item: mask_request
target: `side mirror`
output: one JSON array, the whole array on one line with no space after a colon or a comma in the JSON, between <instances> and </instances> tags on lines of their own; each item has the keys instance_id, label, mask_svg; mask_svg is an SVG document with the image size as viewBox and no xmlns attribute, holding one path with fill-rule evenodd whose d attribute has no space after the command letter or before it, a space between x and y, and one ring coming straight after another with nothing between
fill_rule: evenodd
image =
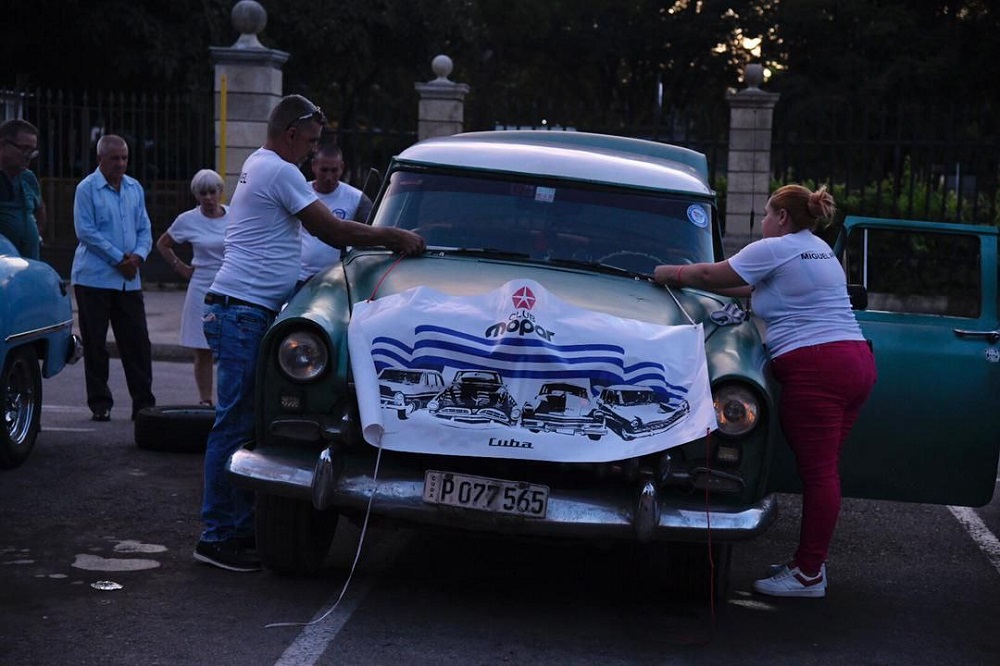
<instances>
[{"instance_id":1,"label":"side mirror","mask_svg":"<svg viewBox=\"0 0 1000 666\"><path fill-rule=\"evenodd\" d=\"M847 287L852 309L853 310L866 310L868 306L868 295L865 286L860 284L848 284Z\"/></svg>"}]
</instances>

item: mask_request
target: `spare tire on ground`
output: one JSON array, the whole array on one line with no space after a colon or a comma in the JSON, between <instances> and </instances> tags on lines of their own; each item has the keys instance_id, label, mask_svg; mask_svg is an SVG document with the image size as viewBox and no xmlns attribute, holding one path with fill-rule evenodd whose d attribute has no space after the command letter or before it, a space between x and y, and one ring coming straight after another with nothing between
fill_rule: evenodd
<instances>
[{"instance_id":1,"label":"spare tire on ground","mask_svg":"<svg viewBox=\"0 0 1000 666\"><path fill-rule=\"evenodd\" d=\"M142 409L137 413L134 424L134 437L136 445L140 448L155 451L183 453L204 453L207 439L215 418L215 408L197 405L177 405L175 406L159 406Z\"/></svg>"}]
</instances>

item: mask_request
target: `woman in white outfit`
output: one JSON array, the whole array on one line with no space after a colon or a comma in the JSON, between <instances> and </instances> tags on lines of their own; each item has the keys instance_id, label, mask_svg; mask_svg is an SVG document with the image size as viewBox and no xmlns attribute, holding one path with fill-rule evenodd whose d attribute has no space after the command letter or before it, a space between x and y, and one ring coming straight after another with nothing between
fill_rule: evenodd
<instances>
[{"instance_id":1,"label":"woman in white outfit","mask_svg":"<svg viewBox=\"0 0 1000 666\"><path fill-rule=\"evenodd\" d=\"M189 280L181 320L180 345L194 349L194 374L202 406L213 406L213 357L204 335L202 320L206 306L204 302L206 292L211 285L223 261L224 237L228 221L227 208L220 203L225 183L218 173L209 169L202 169L195 174L191 182L191 190L198 203L195 208L180 214L156 243L157 249L174 271ZM184 264L174 252L174 246L186 242L191 244L193 253L191 265Z\"/></svg>"}]
</instances>

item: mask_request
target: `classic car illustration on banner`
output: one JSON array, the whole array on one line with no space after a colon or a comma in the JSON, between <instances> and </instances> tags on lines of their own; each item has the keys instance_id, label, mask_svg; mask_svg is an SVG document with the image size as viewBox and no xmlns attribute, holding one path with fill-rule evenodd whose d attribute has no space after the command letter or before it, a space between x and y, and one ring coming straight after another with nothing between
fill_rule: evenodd
<instances>
[{"instance_id":1,"label":"classic car illustration on banner","mask_svg":"<svg viewBox=\"0 0 1000 666\"><path fill-rule=\"evenodd\" d=\"M591 396L588 388L567 382L553 382L543 384L537 395L522 407L521 426L533 432L548 431L574 435L585 435L593 440L597 440L607 433L604 416Z\"/></svg>"},{"instance_id":2,"label":"classic car illustration on banner","mask_svg":"<svg viewBox=\"0 0 1000 666\"><path fill-rule=\"evenodd\" d=\"M465 423L495 422L507 425L516 424L520 415L520 409L516 401L511 395L498 372L486 370L461 370L456 373L450 385L428 403L428 412L434 417Z\"/></svg>"},{"instance_id":3,"label":"classic car illustration on banner","mask_svg":"<svg viewBox=\"0 0 1000 666\"><path fill-rule=\"evenodd\" d=\"M416 410L426 407L429 402L443 390L445 383L441 373L433 370L412 369L385 367L379 374L379 392L383 408L395 411L399 419L405 420Z\"/></svg>"},{"instance_id":4,"label":"classic car illustration on banner","mask_svg":"<svg viewBox=\"0 0 1000 666\"><path fill-rule=\"evenodd\" d=\"M618 385L602 389L599 401L599 409L608 427L626 441L637 437L648 436L668 429L689 413L690 409L689 403L683 399L672 399L668 396L660 396L651 388L642 386Z\"/></svg>"}]
</instances>

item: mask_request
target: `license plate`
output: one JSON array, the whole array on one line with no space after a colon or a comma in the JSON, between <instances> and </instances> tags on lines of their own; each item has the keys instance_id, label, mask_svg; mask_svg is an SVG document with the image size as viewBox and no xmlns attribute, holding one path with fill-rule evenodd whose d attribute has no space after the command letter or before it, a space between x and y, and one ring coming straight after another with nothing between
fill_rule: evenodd
<instances>
[{"instance_id":1,"label":"license plate","mask_svg":"<svg viewBox=\"0 0 1000 666\"><path fill-rule=\"evenodd\" d=\"M538 485L521 482L458 474L447 472L428 470L425 474L423 500L428 503L458 507L488 512L520 515L536 518L542 518L546 515L549 490L547 486Z\"/></svg>"}]
</instances>

